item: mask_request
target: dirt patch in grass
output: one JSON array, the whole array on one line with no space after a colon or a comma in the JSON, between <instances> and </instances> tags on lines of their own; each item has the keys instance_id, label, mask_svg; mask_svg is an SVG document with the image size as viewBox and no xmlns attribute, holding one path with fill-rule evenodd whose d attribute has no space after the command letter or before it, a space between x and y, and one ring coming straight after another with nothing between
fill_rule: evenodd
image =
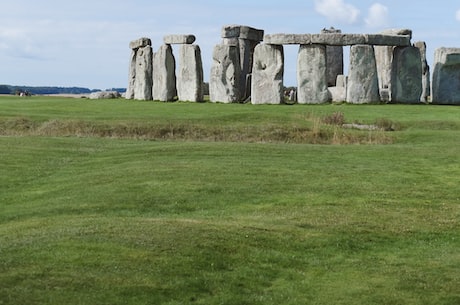
<instances>
[{"instance_id":1,"label":"dirt patch in grass","mask_svg":"<svg viewBox=\"0 0 460 305\"><path fill-rule=\"evenodd\" d=\"M98 137L119 138L130 138L148 140L208 141L213 142L286 143L333 144L388 144L393 142L391 135L379 128L374 130L351 130L335 124L325 123L325 119L317 118L311 118L304 124L262 124L246 125L242 124L234 125L227 124L221 125L213 125L182 121L166 123L145 123L113 122L107 123L78 120L68 120L54 119L41 122L23 117L0 120L0 134L6 136L52 136Z\"/></svg>"}]
</instances>

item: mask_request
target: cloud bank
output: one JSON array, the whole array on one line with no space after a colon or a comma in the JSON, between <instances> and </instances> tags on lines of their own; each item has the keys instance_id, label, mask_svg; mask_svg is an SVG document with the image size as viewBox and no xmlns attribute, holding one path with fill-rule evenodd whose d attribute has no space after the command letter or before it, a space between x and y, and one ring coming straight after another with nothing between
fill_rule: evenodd
<instances>
[{"instance_id":1,"label":"cloud bank","mask_svg":"<svg viewBox=\"0 0 460 305\"><path fill-rule=\"evenodd\" d=\"M364 20L366 25L370 27L375 28L387 27L389 24L389 11L387 7L379 3L374 3L369 9L368 15Z\"/></svg>"},{"instance_id":2,"label":"cloud bank","mask_svg":"<svg viewBox=\"0 0 460 305\"><path fill-rule=\"evenodd\" d=\"M373 28L377 28L388 27L390 23L389 20L389 8L380 3L375 3L370 6L366 17L361 17L361 11L357 7L342 0L315 0L315 9L317 13L327 18L331 22L337 24L346 24L350 25L359 24L364 24L368 27ZM459 20L460 16L458 16Z\"/></svg>"},{"instance_id":3,"label":"cloud bank","mask_svg":"<svg viewBox=\"0 0 460 305\"><path fill-rule=\"evenodd\" d=\"M332 22L336 23L340 23L353 24L357 22L361 11L354 6L350 4L346 3L342 0L315 0L315 10L321 15L326 17Z\"/></svg>"},{"instance_id":4,"label":"cloud bank","mask_svg":"<svg viewBox=\"0 0 460 305\"><path fill-rule=\"evenodd\" d=\"M456 11L456 20L459 21L460 21L460 9Z\"/></svg>"}]
</instances>

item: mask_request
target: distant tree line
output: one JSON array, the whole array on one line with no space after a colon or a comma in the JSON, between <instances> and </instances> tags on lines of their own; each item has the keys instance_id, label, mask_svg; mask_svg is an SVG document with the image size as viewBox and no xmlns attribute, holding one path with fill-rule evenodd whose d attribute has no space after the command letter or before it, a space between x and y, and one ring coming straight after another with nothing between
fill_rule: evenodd
<instances>
[{"instance_id":1,"label":"distant tree line","mask_svg":"<svg viewBox=\"0 0 460 305\"><path fill-rule=\"evenodd\" d=\"M92 89L80 87L63 87L43 86L39 87L29 86L18 86L4 85L0 85L0 94L13 94L26 93L34 95L57 94L89 94L93 92L102 91L99 89ZM122 93L127 90L124 88L111 88L106 91L116 91Z\"/></svg>"}]
</instances>

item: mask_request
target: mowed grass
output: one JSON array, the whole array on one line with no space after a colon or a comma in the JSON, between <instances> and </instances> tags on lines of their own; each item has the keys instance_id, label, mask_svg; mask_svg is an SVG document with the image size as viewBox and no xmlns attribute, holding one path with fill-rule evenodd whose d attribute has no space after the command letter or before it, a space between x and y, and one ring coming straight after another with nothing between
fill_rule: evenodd
<instances>
[{"instance_id":1,"label":"mowed grass","mask_svg":"<svg viewBox=\"0 0 460 305\"><path fill-rule=\"evenodd\" d=\"M459 189L460 107L384 105L267 106L79 100L44 98L19 99L1 98L0 105L1 138L0 148L0 304L450 304L460 304L460 194ZM398 126L396 131L380 132L387 140L385 144L347 145L313 144L270 138L271 131L262 138L207 137L196 141L197 135L177 138L137 137L127 132L120 136L95 134L44 134L39 132L45 122L84 122L109 128L123 124L184 126L190 130L199 125L209 132L214 124L228 134L234 124L259 131L271 124L288 129L302 125L304 133L313 131L316 120L340 111L347 121L371 124L382 118ZM366 139L376 136L367 131L353 131L348 137ZM21 120L27 124L12 126Z\"/></svg>"}]
</instances>

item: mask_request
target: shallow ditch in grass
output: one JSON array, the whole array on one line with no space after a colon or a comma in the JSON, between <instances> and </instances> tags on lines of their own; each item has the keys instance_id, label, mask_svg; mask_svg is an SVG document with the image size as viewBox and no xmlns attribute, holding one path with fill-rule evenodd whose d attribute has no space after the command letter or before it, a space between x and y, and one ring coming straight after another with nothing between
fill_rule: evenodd
<instances>
[{"instance_id":1,"label":"shallow ditch in grass","mask_svg":"<svg viewBox=\"0 0 460 305\"><path fill-rule=\"evenodd\" d=\"M391 131L400 129L394 122L386 119L377 120L374 124L346 123L342 113L335 113L322 117L309 116L298 122L280 123L247 124L243 123L234 124L230 123L214 124L186 121L153 123L119 122L98 122L72 119L68 120L62 119L54 119L43 121L38 121L25 117L12 118L0 120L0 135L7 136L46 136L53 137L64 136L89 137L126 138L148 140L202 141L215 142L280 143L329 144L390 144L394 142Z\"/></svg>"}]
</instances>

